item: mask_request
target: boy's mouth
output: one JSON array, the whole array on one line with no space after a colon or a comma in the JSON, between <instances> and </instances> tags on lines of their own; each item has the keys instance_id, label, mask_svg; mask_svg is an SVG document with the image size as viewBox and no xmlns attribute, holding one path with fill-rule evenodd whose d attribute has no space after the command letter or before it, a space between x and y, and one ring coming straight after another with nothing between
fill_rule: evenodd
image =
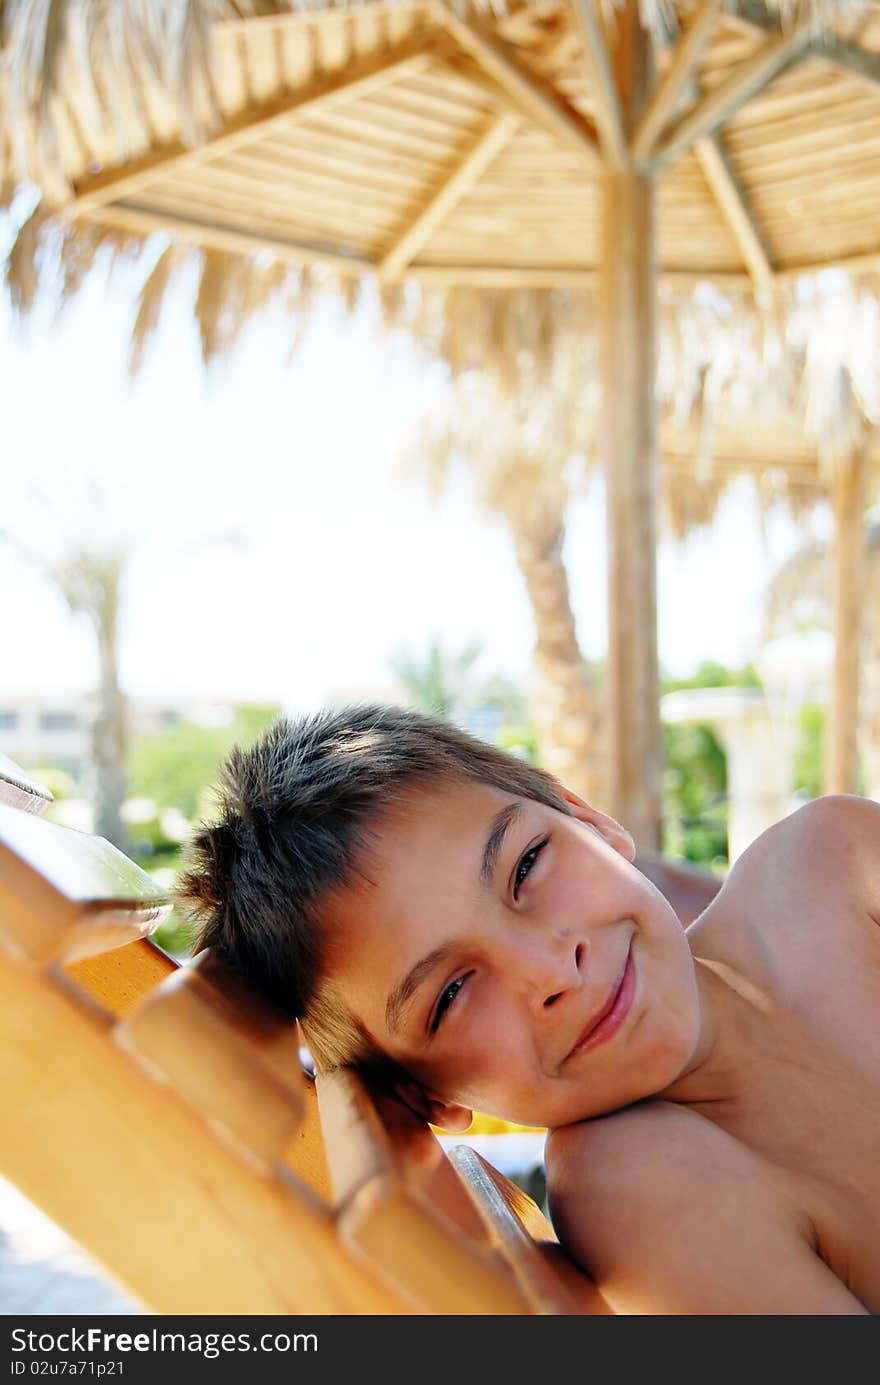
<instances>
[{"instance_id":1,"label":"boy's mouth","mask_svg":"<svg viewBox=\"0 0 880 1385\"><path fill-rule=\"evenodd\" d=\"M635 989L635 978L631 941L624 964L605 1003L590 1019L563 1062L567 1062L573 1057L578 1056L607 1041L618 1031L630 1009Z\"/></svg>"}]
</instances>

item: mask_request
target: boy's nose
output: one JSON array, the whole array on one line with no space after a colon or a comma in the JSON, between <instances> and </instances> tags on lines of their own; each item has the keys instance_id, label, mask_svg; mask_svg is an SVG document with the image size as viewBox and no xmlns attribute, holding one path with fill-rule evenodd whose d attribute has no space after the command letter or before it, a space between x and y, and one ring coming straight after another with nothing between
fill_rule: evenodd
<instances>
[{"instance_id":1,"label":"boy's nose","mask_svg":"<svg viewBox=\"0 0 880 1385\"><path fill-rule=\"evenodd\" d=\"M537 1018L544 1018L564 996L581 985L586 948L584 943L567 932L547 941L541 948L535 948L528 962L528 973L525 979L530 1004Z\"/></svg>"}]
</instances>

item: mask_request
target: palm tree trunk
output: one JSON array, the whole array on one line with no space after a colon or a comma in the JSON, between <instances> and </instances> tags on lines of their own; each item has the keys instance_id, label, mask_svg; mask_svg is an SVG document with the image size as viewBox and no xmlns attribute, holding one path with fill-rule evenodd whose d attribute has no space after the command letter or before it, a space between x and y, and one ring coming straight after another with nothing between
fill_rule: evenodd
<instances>
[{"instance_id":1,"label":"palm tree trunk","mask_svg":"<svg viewBox=\"0 0 880 1385\"><path fill-rule=\"evenodd\" d=\"M591 675L578 643L567 575L561 556L565 532L564 520L553 516L537 522L532 518L511 520L517 560L524 579L533 614L536 633L532 711L541 764L563 784L593 802L601 796L601 770L598 749L598 700Z\"/></svg>"}]
</instances>

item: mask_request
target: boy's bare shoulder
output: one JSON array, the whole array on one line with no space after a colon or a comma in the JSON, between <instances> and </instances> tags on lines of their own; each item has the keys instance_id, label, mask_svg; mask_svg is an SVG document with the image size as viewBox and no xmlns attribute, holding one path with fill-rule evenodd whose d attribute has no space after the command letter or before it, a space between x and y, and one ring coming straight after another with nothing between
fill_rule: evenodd
<instances>
[{"instance_id":1,"label":"boy's bare shoulder","mask_svg":"<svg viewBox=\"0 0 880 1385\"><path fill-rule=\"evenodd\" d=\"M880 803L854 796L834 795L813 800L766 831L750 845L732 868L719 894L688 933L696 950L708 943L709 952L723 937L749 939L769 956L792 961L791 943L799 956L804 935L809 932L814 966L819 966L834 955L845 937L862 939L856 946L872 948L879 935L874 925L880 918ZM768 976L777 972L771 964Z\"/></svg>"},{"instance_id":2,"label":"boy's bare shoulder","mask_svg":"<svg viewBox=\"0 0 880 1385\"><path fill-rule=\"evenodd\" d=\"M816 1255L814 1231L804 1213L785 1197L773 1176L752 1151L701 1115L669 1102L651 1101L594 1120L554 1130L548 1138L546 1155L549 1207L559 1239L579 1264L590 1273L614 1311L625 1313L858 1313L865 1311Z\"/></svg>"},{"instance_id":3,"label":"boy's bare shoulder","mask_svg":"<svg viewBox=\"0 0 880 1385\"><path fill-rule=\"evenodd\" d=\"M808 879L812 884L817 875L831 890L875 888L880 884L880 804L862 797L845 795L830 795L813 800L775 824L754 841L733 866L718 899L735 887L753 886L757 874L765 881L768 875L784 888L796 888L800 880Z\"/></svg>"}]
</instances>

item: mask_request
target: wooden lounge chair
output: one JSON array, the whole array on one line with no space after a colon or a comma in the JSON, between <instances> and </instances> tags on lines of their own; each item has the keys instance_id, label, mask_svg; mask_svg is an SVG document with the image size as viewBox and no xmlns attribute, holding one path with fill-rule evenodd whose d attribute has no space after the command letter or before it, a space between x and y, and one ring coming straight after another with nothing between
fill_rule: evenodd
<instances>
[{"instance_id":1,"label":"wooden lounge chair","mask_svg":"<svg viewBox=\"0 0 880 1385\"><path fill-rule=\"evenodd\" d=\"M124 1289L154 1312L206 1314L513 1314L600 1312L604 1307L590 1280L565 1258L535 1203L471 1151L449 1158L430 1129L396 1102L371 1092L350 1072L310 1083L299 1064L299 1031L207 953L181 968L147 937L167 911L169 902L151 879L106 842L40 819L49 796L8 762L0 767L0 1076L6 1115L0 1135L0 1171L92 1254Z\"/></svg>"}]
</instances>

